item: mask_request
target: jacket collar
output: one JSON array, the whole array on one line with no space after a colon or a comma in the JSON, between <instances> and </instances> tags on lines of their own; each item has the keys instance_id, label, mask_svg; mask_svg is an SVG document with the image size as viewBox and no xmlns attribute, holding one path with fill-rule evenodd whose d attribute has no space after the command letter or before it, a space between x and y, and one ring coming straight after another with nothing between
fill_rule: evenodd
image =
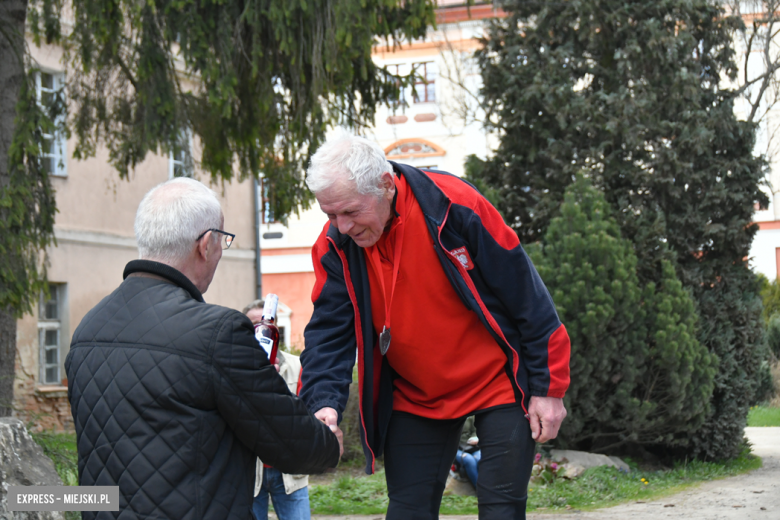
<instances>
[{"instance_id":1,"label":"jacket collar","mask_svg":"<svg viewBox=\"0 0 780 520\"><path fill-rule=\"evenodd\" d=\"M397 175L403 175L411 189L425 216L434 221L437 227L441 226L446 216L451 201L429 176L419 169L409 165L397 163L389 161Z\"/></svg>"},{"instance_id":2,"label":"jacket collar","mask_svg":"<svg viewBox=\"0 0 780 520\"><path fill-rule=\"evenodd\" d=\"M204 302L202 294L188 278L178 270L166 264L149 260L133 260L128 263L125 268L123 274L123 279L126 279L130 274L137 273L151 273L162 277L189 292L192 297L197 301Z\"/></svg>"},{"instance_id":3,"label":"jacket collar","mask_svg":"<svg viewBox=\"0 0 780 520\"><path fill-rule=\"evenodd\" d=\"M404 176L416 199L419 204L424 215L435 223L437 227L441 226L446 216L450 202L449 198L443 192L432 180L429 176L417 168L404 164L388 161L392 165L394 172L397 176ZM336 227L331 225L327 233L338 247L343 249L348 240L351 240L348 235L341 234Z\"/></svg>"}]
</instances>

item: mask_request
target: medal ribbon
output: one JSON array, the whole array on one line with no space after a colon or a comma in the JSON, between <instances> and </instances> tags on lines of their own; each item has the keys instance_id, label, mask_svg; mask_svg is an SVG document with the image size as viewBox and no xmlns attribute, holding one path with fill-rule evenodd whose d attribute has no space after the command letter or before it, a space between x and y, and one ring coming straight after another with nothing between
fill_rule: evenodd
<instances>
[{"instance_id":1,"label":"medal ribbon","mask_svg":"<svg viewBox=\"0 0 780 520\"><path fill-rule=\"evenodd\" d=\"M389 300L387 297L388 293L385 286L385 278L378 246L375 244L372 249L371 253L375 271L378 276L383 295L383 300L385 304L385 319L382 334L389 333L390 328L391 306L400 266L401 252L403 244L404 228L404 224L402 220L396 225L394 245L392 286L390 287Z\"/></svg>"}]
</instances>

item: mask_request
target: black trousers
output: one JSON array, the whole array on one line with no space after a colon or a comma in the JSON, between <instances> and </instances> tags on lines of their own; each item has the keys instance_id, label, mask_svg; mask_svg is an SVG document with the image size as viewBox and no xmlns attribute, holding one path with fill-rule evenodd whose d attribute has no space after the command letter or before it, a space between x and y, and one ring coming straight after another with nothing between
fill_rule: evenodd
<instances>
[{"instance_id":1,"label":"black trousers","mask_svg":"<svg viewBox=\"0 0 780 520\"><path fill-rule=\"evenodd\" d=\"M435 520L439 518L439 509L449 470L456 454L464 419L440 420L429 419L402 412L393 412L389 425L385 447L385 467L389 498L386 520ZM531 437L530 426L520 405L476 413L475 424L482 454L480 462L477 490L480 520L525 520L527 489L533 462L535 444Z\"/></svg>"}]
</instances>

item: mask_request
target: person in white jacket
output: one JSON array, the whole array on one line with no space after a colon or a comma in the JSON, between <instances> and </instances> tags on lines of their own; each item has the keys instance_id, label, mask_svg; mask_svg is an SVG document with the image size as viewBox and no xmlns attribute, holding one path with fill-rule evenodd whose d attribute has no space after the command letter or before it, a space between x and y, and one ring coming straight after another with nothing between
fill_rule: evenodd
<instances>
[{"instance_id":1,"label":"person in white jacket","mask_svg":"<svg viewBox=\"0 0 780 520\"><path fill-rule=\"evenodd\" d=\"M254 490L253 514L256 520L268 520L268 505L270 496L276 513L279 520L310 520L311 516L308 491L308 475L299 475L283 474L277 469L267 466L258 458L256 462L256 480ZM286 382L291 393L297 395L298 384L301 368L300 357L278 350L276 365L279 373ZM256 300L244 308L243 312L249 317L253 324L261 322L264 300Z\"/></svg>"}]
</instances>

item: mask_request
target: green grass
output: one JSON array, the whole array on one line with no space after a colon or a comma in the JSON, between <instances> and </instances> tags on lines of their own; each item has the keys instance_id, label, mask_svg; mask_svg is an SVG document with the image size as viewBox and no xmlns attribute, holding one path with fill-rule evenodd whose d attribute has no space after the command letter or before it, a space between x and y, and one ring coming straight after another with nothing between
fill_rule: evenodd
<instances>
[{"instance_id":1,"label":"green grass","mask_svg":"<svg viewBox=\"0 0 780 520\"><path fill-rule=\"evenodd\" d=\"M78 486L77 447L75 433L69 433L45 431L40 433L30 432L34 440L42 447L45 454L53 460L56 469L64 485L73 486ZM81 520L81 513L76 511L67 511L63 513L65 520Z\"/></svg>"},{"instance_id":2,"label":"green grass","mask_svg":"<svg viewBox=\"0 0 780 520\"><path fill-rule=\"evenodd\" d=\"M310 502L312 513L319 514L364 514L385 513L388 504L384 470L370 476L354 478L350 477L343 477L332 484L325 486L318 485L310 486L309 490Z\"/></svg>"},{"instance_id":3,"label":"green grass","mask_svg":"<svg viewBox=\"0 0 780 520\"><path fill-rule=\"evenodd\" d=\"M628 501L648 500L676 493L696 483L735 475L761 467L761 460L748 454L732 461L716 463L695 461L680 465L672 470L654 471L634 470L627 473L608 467L593 468L574 481L559 479L548 485L530 485L528 510L563 510L567 508L586 510L609 506ZM388 506L384 473L380 472L372 476L355 478L344 477L329 486L310 486L310 496L312 514L383 514ZM474 514L478 513L476 497L444 496L440 510L441 514Z\"/></svg>"},{"instance_id":4,"label":"green grass","mask_svg":"<svg viewBox=\"0 0 780 520\"><path fill-rule=\"evenodd\" d=\"M69 433L45 431L38 433L30 432L33 438L43 449L45 454L53 460L56 469L62 480L64 485L73 486L78 486L78 480L77 455L76 438L75 433Z\"/></svg>"},{"instance_id":5,"label":"green grass","mask_svg":"<svg viewBox=\"0 0 780 520\"><path fill-rule=\"evenodd\" d=\"M775 408L764 406L755 406L750 409L747 417L748 425L749 426L765 427L780 426L780 408Z\"/></svg>"},{"instance_id":6,"label":"green grass","mask_svg":"<svg viewBox=\"0 0 780 520\"><path fill-rule=\"evenodd\" d=\"M744 455L732 461L722 462L710 462L694 461L679 465L672 470L650 471L643 471L635 469L628 473L621 472L615 468L601 467L591 469L574 481L560 479L546 486L529 486L529 510L546 509L562 509L569 506L573 509L587 510L614 505L625 502L649 500L673 494L698 483L740 474L761 467L761 459L748 455Z\"/></svg>"},{"instance_id":7,"label":"green grass","mask_svg":"<svg viewBox=\"0 0 780 520\"><path fill-rule=\"evenodd\" d=\"M721 462L709 462L693 461L670 470L650 471L635 469L627 473L608 467L592 468L576 480L558 479L547 485L530 484L528 511L573 509L588 510L636 500L650 500L675 493L700 482L736 475L761 467L761 460L746 453L733 461ZM343 477L329 485L312 485L309 490L312 512L316 514L381 514L386 511L388 502L384 471L365 477ZM45 453L54 460L56 469L66 485L77 485L77 460L75 434L44 432L32 434L34 438L43 448ZM442 514L477 514L477 497L444 496L440 510ZM779 409L767 409L774 413Z\"/></svg>"}]
</instances>

